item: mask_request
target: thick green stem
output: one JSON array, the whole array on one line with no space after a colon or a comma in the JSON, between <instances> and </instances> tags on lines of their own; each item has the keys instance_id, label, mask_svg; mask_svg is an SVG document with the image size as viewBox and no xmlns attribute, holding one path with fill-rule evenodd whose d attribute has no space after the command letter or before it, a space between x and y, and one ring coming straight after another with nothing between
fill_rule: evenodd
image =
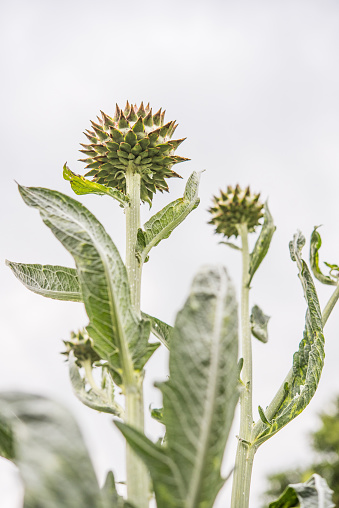
<instances>
[{"instance_id":1,"label":"thick green stem","mask_svg":"<svg viewBox=\"0 0 339 508\"><path fill-rule=\"evenodd\" d=\"M244 386L240 396L240 406L241 410L240 419L240 428L233 481L232 497L231 508L248 508L249 504L250 485L255 448L250 447L253 421L252 410L252 351L250 321L249 304L249 262L248 233L246 224L241 224L239 227L242 243L242 261L243 259L242 274L241 309L242 354L243 360L243 367L241 375Z\"/></svg>"},{"instance_id":2,"label":"thick green stem","mask_svg":"<svg viewBox=\"0 0 339 508\"><path fill-rule=\"evenodd\" d=\"M130 204L126 209L126 266L131 293L131 298L132 304L138 316L140 316L140 300L141 278L142 267L136 256L136 251L137 233L140 226L140 174L136 173L132 165L127 168L126 175L126 192L130 200ZM127 486L127 496L129 501L139 508L148 508L149 504L149 478L147 470L144 464L127 444L126 458ZM126 413L125 422L142 432L144 431L143 382L142 376L138 376L134 373L133 378L133 382L125 383Z\"/></svg>"},{"instance_id":3,"label":"thick green stem","mask_svg":"<svg viewBox=\"0 0 339 508\"><path fill-rule=\"evenodd\" d=\"M136 251L137 233L140 226L140 174L133 171L133 167L128 167L126 173L126 192L130 200L130 204L126 208L126 266L131 292L132 305L139 316L140 314L140 300L141 278L142 267L136 256Z\"/></svg>"}]
</instances>

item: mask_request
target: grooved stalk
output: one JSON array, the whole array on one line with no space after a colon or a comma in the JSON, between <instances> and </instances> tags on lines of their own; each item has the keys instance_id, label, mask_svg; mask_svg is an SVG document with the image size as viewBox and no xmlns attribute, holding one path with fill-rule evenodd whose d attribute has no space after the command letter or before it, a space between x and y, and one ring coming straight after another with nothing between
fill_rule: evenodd
<instances>
[{"instance_id":1,"label":"grooved stalk","mask_svg":"<svg viewBox=\"0 0 339 508\"><path fill-rule=\"evenodd\" d=\"M331 313L339 298L339 283L338 283L335 290L331 296L324 309L322 315L322 323L324 327Z\"/></svg>"},{"instance_id":2,"label":"grooved stalk","mask_svg":"<svg viewBox=\"0 0 339 508\"><path fill-rule=\"evenodd\" d=\"M240 420L240 428L233 481L231 508L248 508L249 504L249 498L252 469L255 449L250 446L253 420L252 411L252 351L249 308L249 263L250 261L248 243L248 232L246 224L240 224L239 228L242 244L242 280L241 303L241 323L243 367L241 376L244 386L240 396L240 405L241 409Z\"/></svg>"},{"instance_id":3,"label":"grooved stalk","mask_svg":"<svg viewBox=\"0 0 339 508\"><path fill-rule=\"evenodd\" d=\"M130 286L131 294L132 304L136 312L140 317L140 303L141 275L142 267L135 254L138 228L140 228L140 185L141 177L139 173L134 172L133 167L128 167L126 174L126 192L130 200L130 204L126 208L126 267Z\"/></svg>"},{"instance_id":4,"label":"grooved stalk","mask_svg":"<svg viewBox=\"0 0 339 508\"><path fill-rule=\"evenodd\" d=\"M132 165L127 168L126 175L126 192L130 199L130 203L126 210L126 266L131 293L132 304L136 312L140 317L140 301L141 275L142 267L135 255L138 229L140 225L140 174L136 173ZM148 508L149 479L148 472L144 464L127 444L126 453L127 495L129 501L139 508ZM125 422L143 433L144 427L143 390L142 376L137 377L133 372L133 382L125 386L126 412L126 417Z\"/></svg>"}]
</instances>

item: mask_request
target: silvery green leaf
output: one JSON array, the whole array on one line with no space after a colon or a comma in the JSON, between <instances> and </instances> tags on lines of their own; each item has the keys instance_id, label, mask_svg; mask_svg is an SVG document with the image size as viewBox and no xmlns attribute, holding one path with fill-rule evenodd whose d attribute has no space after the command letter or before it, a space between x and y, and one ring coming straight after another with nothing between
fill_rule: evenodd
<instances>
[{"instance_id":1,"label":"silvery green leaf","mask_svg":"<svg viewBox=\"0 0 339 508\"><path fill-rule=\"evenodd\" d=\"M173 327L158 319L145 313L142 313L142 316L150 320L151 322L151 330L155 337L159 339L162 344L166 346L169 350L171 337L173 332Z\"/></svg>"},{"instance_id":2,"label":"silvery green leaf","mask_svg":"<svg viewBox=\"0 0 339 508\"><path fill-rule=\"evenodd\" d=\"M139 318L132 308L130 290L125 266L116 247L99 221L79 202L59 192L41 188L33 188L19 187L20 192L27 205L38 209L43 220L57 238L72 255L75 261L81 293L90 322L87 328L88 333L93 341L93 347L100 357L108 362L111 368L124 373L131 372L132 368L142 369L145 363L154 350L154 344L149 344L148 339L150 334L151 324L149 320Z\"/></svg>"},{"instance_id":3,"label":"silvery green leaf","mask_svg":"<svg viewBox=\"0 0 339 508\"><path fill-rule=\"evenodd\" d=\"M332 500L333 491L329 488L325 479L315 473L309 480L304 483L294 484L289 485L277 501L270 503L269 508L290 508L298 506L301 508L334 508L335 506Z\"/></svg>"},{"instance_id":4,"label":"silvery green leaf","mask_svg":"<svg viewBox=\"0 0 339 508\"><path fill-rule=\"evenodd\" d=\"M322 244L321 236L317 230L319 228L315 226L311 236L310 245L310 266L314 276L321 282L328 285L337 285L338 281L333 279L329 276L323 274L319 266L319 250Z\"/></svg>"},{"instance_id":5,"label":"silvery green leaf","mask_svg":"<svg viewBox=\"0 0 339 508\"><path fill-rule=\"evenodd\" d=\"M170 375L168 381L160 385L163 396L164 411L163 422L166 427L166 445L162 447L153 443L138 431L127 425L116 422L130 445L145 462L149 469L153 482L158 508L176 508L180 506L187 508L211 508L217 494L224 482L220 474L222 460L238 397L237 385L238 381L237 352L238 348L237 328L238 318L234 289L225 269L221 267L206 267L198 273L193 282L190 295L182 310L177 317L171 340L171 346L169 367Z\"/></svg>"},{"instance_id":6,"label":"silvery green leaf","mask_svg":"<svg viewBox=\"0 0 339 508\"><path fill-rule=\"evenodd\" d=\"M112 471L109 471L106 477L105 483L101 490L101 494L103 499L103 508L111 508L112 504L118 508L124 508L124 501L122 497L118 495L116 488L114 476Z\"/></svg>"},{"instance_id":7,"label":"silvery green leaf","mask_svg":"<svg viewBox=\"0 0 339 508\"><path fill-rule=\"evenodd\" d=\"M84 177L80 175L77 175L70 170L65 163L63 170L63 176L65 180L69 181L72 189L77 195L92 194L104 195L108 195L113 198L117 200L122 207L128 206L129 198L123 193L117 189L111 188L92 181L88 180Z\"/></svg>"},{"instance_id":8,"label":"silvery green leaf","mask_svg":"<svg viewBox=\"0 0 339 508\"><path fill-rule=\"evenodd\" d=\"M267 253L274 233L277 227L274 225L272 216L269 210L267 200L265 203L264 222L261 229L259 236L256 242L253 250L250 256L250 265L249 272L250 276L248 285L250 283L254 275Z\"/></svg>"},{"instance_id":9,"label":"silvery green leaf","mask_svg":"<svg viewBox=\"0 0 339 508\"><path fill-rule=\"evenodd\" d=\"M76 269L67 267L49 265L29 264L17 263L6 260L6 263L12 270L15 275L25 286L29 290L45 297L66 301L83 302L82 298L79 281ZM160 320L145 313L141 313L143 317L151 321L151 332L168 348L173 327Z\"/></svg>"},{"instance_id":10,"label":"silvery green leaf","mask_svg":"<svg viewBox=\"0 0 339 508\"><path fill-rule=\"evenodd\" d=\"M14 274L25 286L25 287L33 292L48 298L67 301L81 302L82 298L76 269L59 266L32 264L14 263L16 262L6 261L7 266L11 268Z\"/></svg>"},{"instance_id":11,"label":"silvery green leaf","mask_svg":"<svg viewBox=\"0 0 339 508\"><path fill-rule=\"evenodd\" d=\"M73 390L78 399L87 406L97 411L102 412L109 413L119 417L123 418L123 409L114 401L114 386L110 376L104 368L103 373L105 377L105 387L97 390L97 391L92 388L86 390L86 378L81 376L80 369L76 364L75 358L73 352L71 351L68 358L69 366L69 374Z\"/></svg>"},{"instance_id":12,"label":"silvery green leaf","mask_svg":"<svg viewBox=\"0 0 339 508\"><path fill-rule=\"evenodd\" d=\"M161 240L168 238L174 229L186 218L189 213L197 207L199 203L198 190L200 179L200 173L193 172L187 182L183 198L178 199L169 204L155 215L148 221L144 225L144 230L139 229L138 235L137 254L140 258L141 262L145 262L152 247L158 245Z\"/></svg>"},{"instance_id":13,"label":"silvery green leaf","mask_svg":"<svg viewBox=\"0 0 339 508\"><path fill-rule=\"evenodd\" d=\"M306 242L304 235L298 230L296 234L293 235L293 239L289 242L289 246L290 256L292 260L292 261L296 262L300 270L302 262L301 257L302 250Z\"/></svg>"},{"instance_id":14,"label":"silvery green leaf","mask_svg":"<svg viewBox=\"0 0 339 508\"><path fill-rule=\"evenodd\" d=\"M116 488L114 476L112 472L113 471L109 471L106 477L105 484L101 490L102 502L102 508L134 508L134 505L124 500L123 497L118 494Z\"/></svg>"},{"instance_id":15,"label":"silvery green leaf","mask_svg":"<svg viewBox=\"0 0 339 508\"><path fill-rule=\"evenodd\" d=\"M267 415L271 425L263 425L254 442L258 445L265 441L277 432L302 412L308 404L316 391L320 378L324 362L324 340L321 311L313 280L305 261L301 257L301 251L305 241L303 236L299 231L290 243L291 258L296 262L299 270L299 277L302 284L307 305L306 320L304 334L299 346L299 350L293 355L293 367L286 379L283 390L281 389L275 398L273 414Z\"/></svg>"},{"instance_id":16,"label":"silvery green leaf","mask_svg":"<svg viewBox=\"0 0 339 508\"><path fill-rule=\"evenodd\" d=\"M33 292L46 297L66 301L83 302L76 268L48 265L16 263L7 260L6 263L12 270L14 274L25 287ZM143 317L151 321L151 332L168 348L173 327L158 319L145 313L141 313Z\"/></svg>"},{"instance_id":17,"label":"silvery green leaf","mask_svg":"<svg viewBox=\"0 0 339 508\"><path fill-rule=\"evenodd\" d=\"M25 486L24 508L54 508L58 507L69 508L106 508L102 503L100 491L94 470L90 458L75 420L66 409L54 402L40 396L21 393L0 393L0 412L11 427L14 441L14 452L13 461L18 467ZM115 506L112 502L111 507Z\"/></svg>"},{"instance_id":18,"label":"silvery green leaf","mask_svg":"<svg viewBox=\"0 0 339 508\"><path fill-rule=\"evenodd\" d=\"M267 327L270 316L265 315L261 309L257 305L253 306L250 318L251 328L251 332L253 336L259 340L264 343L268 343L268 334Z\"/></svg>"}]
</instances>

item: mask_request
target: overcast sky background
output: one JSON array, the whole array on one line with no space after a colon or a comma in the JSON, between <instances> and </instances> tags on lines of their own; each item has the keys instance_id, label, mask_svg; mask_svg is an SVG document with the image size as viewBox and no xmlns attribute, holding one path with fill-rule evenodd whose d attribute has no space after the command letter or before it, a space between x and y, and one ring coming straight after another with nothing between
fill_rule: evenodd
<instances>
[{"instance_id":1,"label":"overcast sky background","mask_svg":"<svg viewBox=\"0 0 339 508\"><path fill-rule=\"evenodd\" d=\"M201 183L201 204L175 232L152 251L143 276L142 309L171 323L186 299L193 275L205 263L225 263L237 284L240 279L240 254L219 244L207 220L212 195L229 184L247 185L267 198L277 227L269 254L253 282L252 301L272 316L269 325L270 340L267 345L254 341L254 405L267 406L289 369L303 331L305 306L296 266L289 258L288 243L298 228L309 238L314 225L323 224L321 260L339 263L338 195L339 137L339 3L334 0L237 1L219 0L118 2L111 0L14 0L2 3L0 15L1 61L1 218L1 321L0 388L32 391L51 396L67 405L77 418L89 447L101 482L109 468L113 468L117 481L124 478L124 442L107 415L97 414L81 405L71 392L66 365L59 353L70 332L88 324L82 305L44 299L24 289L4 264L4 259L23 262L74 266L71 257L43 224L36 210L28 209L19 196L14 180L24 185L48 187L73 195L69 185L62 178L62 166L66 160L74 172L83 174L83 164L77 161L84 131L101 109L112 116L116 102L123 107L126 100L150 103L154 110L165 107L167 121L175 119L180 123L175 135L187 138L177 153L192 160L175 167L184 179L170 182L170 195L156 195L151 214L182 195L186 179L193 170L204 170ZM311 461L307 435L318 423L317 416L339 392L338 366L339 348L339 308L326 325L326 363L318 391L306 411L259 450L254 466L251 508L257 508L267 473ZM87 195L80 200L99 218L124 256L124 218L118 204L107 198ZM146 404L160 404L159 393L152 387L154 380L165 378L167 356L163 350L157 352L147 366ZM8 483L17 481L11 468L2 460L0 470L0 496L2 508L17 508L22 491L15 482L15 499L9 495ZM232 467L237 431L234 427L226 452L225 475ZM216 508L229 505L231 481L219 496ZM319 297L323 308L333 289L319 286ZM149 435L160 433L160 428L148 418L146 427ZM143 221L151 217L147 205L143 210Z\"/></svg>"}]
</instances>

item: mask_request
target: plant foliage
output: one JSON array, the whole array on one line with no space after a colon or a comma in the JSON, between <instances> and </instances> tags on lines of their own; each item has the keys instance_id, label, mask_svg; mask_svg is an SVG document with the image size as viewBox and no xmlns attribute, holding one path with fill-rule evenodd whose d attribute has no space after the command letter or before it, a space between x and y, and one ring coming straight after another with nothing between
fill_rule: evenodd
<instances>
[{"instance_id":1,"label":"plant foliage","mask_svg":"<svg viewBox=\"0 0 339 508\"><path fill-rule=\"evenodd\" d=\"M170 369L170 380L160 385L164 400L163 422L166 427L166 445L162 447L153 443L134 429L121 423L116 423L129 443L147 464L153 481L158 508L185 506L187 508L212 507L217 494L223 484L220 471L225 446L238 396L236 387L238 378L237 359L237 314L234 290L224 269L216 268L207 268L199 273L194 280L190 295L183 309L177 317L171 342Z\"/></svg>"}]
</instances>

